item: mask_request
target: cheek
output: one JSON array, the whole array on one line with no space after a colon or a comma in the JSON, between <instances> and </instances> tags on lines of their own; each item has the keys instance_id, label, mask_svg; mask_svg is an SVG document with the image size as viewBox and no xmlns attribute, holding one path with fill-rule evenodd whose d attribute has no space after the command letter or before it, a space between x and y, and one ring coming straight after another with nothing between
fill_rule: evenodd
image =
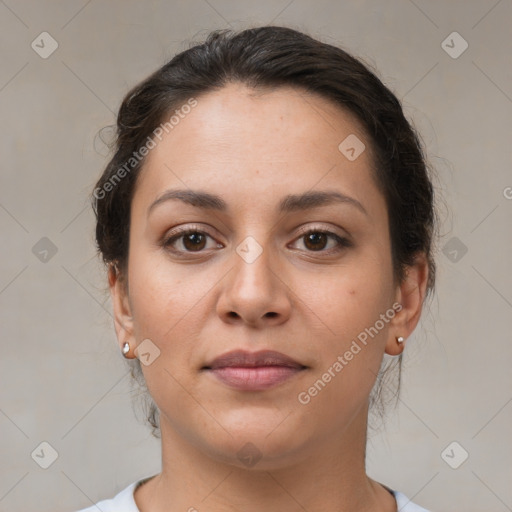
<instances>
[{"instance_id":1,"label":"cheek","mask_svg":"<svg viewBox=\"0 0 512 512\"><path fill-rule=\"evenodd\" d=\"M162 340L165 333L171 334L174 328L193 308L205 292L204 287L197 286L201 278L201 272L191 273L190 266L175 264L171 265L165 256L163 249L144 250L134 246L130 256L129 279L129 290L133 308L132 312L138 333L137 341L142 337L153 337L157 340Z\"/></svg>"},{"instance_id":2,"label":"cheek","mask_svg":"<svg viewBox=\"0 0 512 512\"><path fill-rule=\"evenodd\" d=\"M319 317L322 327L322 342L315 345L320 363L311 381L321 380L318 386L322 387L322 383L328 382L328 392L322 391L322 398L317 402L327 404L332 400L348 400L347 407L354 398L353 406L366 394L370 391L380 367L387 337L389 318L385 317L392 305L392 275L387 271L388 263L376 257L359 257L354 265L348 264L330 276L316 280L317 286L311 288L311 279L303 283L303 290L307 292L305 303L311 313L311 318Z\"/></svg>"},{"instance_id":3,"label":"cheek","mask_svg":"<svg viewBox=\"0 0 512 512\"><path fill-rule=\"evenodd\" d=\"M222 272L216 273L212 267L197 265L173 264L161 253L143 253L138 254L132 253L130 290L135 336L138 343L146 339L151 340L158 348L160 352L158 359L151 366L143 367L148 387L170 386L168 392L172 394L174 389L172 377L183 383L195 378L192 369L198 365L205 336L204 329L208 326L215 308L211 286L222 278ZM178 385L175 392L182 392Z\"/></svg>"},{"instance_id":4,"label":"cheek","mask_svg":"<svg viewBox=\"0 0 512 512\"><path fill-rule=\"evenodd\" d=\"M139 257L133 259L130 289L135 337L138 343L148 339L157 347L157 357L148 365L141 364L144 378L150 394L162 413L170 418L185 418L184 412L194 408L194 404L190 400L190 396L184 389L192 389L191 368L195 362L193 357L200 334L200 327L205 320L200 317L203 306L201 300L207 291L207 287L199 285L202 278L198 275L192 277L189 272L187 279L179 275L179 267ZM176 424L175 428L183 428Z\"/></svg>"},{"instance_id":5,"label":"cheek","mask_svg":"<svg viewBox=\"0 0 512 512\"><path fill-rule=\"evenodd\" d=\"M371 278L367 274L355 272L332 280L327 293L309 294L310 309L316 311L324 324L322 342L317 344L315 350L318 354L319 363L296 397L299 409L303 407L310 412L309 416L321 417L324 424L335 429L355 416L362 406L366 404L380 367L385 346L388 324L381 320L381 314L385 314L391 307L383 297L385 286L384 280Z\"/></svg>"},{"instance_id":6,"label":"cheek","mask_svg":"<svg viewBox=\"0 0 512 512\"><path fill-rule=\"evenodd\" d=\"M364 329L374 324L386 310L391 307L392 276L387 271L387 263L373 259L368 259L368 265L361 261L356 264L348 264L334 272L313 278L309 275L300 286L300 290L297 294L311 310L312 315L316 315L324 323L324 330L336 339L345 340L355 336ZM310 286L313 281L316 286Z\"/></svg>"}]
</instances>

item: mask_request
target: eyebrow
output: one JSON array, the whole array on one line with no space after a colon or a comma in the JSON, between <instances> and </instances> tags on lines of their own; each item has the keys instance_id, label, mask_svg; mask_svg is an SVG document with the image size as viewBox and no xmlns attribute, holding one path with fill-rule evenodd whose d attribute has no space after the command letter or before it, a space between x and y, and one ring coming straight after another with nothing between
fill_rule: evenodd
<instances>
[{"instance_id":1,"label":"eyebrow","mask_svg":"<svg viewBox=\"0 0 512 512\"><path fill-rule=\"evenodd\" d=\"M327 190L329 191L308 191L302 194L294 194L285 196L278 205L278 213L288 213L310 209L336 203L344 203L355 207L367 216L369 215L363 205L356 199L336 191ZM168 201L174 200L178 200L204 210L212 210L223 212L228 211L228 205L220 196L202 191L197 191L182 189L175 189L173 190L168 190L156 199L149 207L147 213L148 217L156 206Z\"/></svg>"}]
</instances>

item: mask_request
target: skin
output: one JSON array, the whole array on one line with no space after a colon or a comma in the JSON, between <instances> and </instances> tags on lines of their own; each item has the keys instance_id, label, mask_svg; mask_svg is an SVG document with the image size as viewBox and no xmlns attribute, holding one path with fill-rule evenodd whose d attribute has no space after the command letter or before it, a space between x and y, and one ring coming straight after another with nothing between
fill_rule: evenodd
<instances>
[{"instance_id":1,"label":"skin","mask_svg":"<svg viewBox=\"0 0 512 512\"><path fill-rule=\"evenodd\" d=\"M169 512L190 510L227 511L396 511L396 500L383 486L367 477L364 463L368 401L384 352L397 356L404 348L395 342L398 335L407 339L419 322L429 269L421 253L401 284L395 281L392 269L388 216L384 198L372 178L370 144L354 117L322 97L289 87L259 92L234 82L221 89L198 97L198 105L149 152L132 201L128 270L124 280L112 270L109 276L119 346L128 341L132 358L139 343L148 338L161 352L149 366L141 365L149 390L161 413L162 472L137 489L134 497L141 512ZM253 392L234 390L200 369L212 359L232 349L281 351L308 368L272 389ZM374 324L396 301L403 307L306 406L297 401L298 393L308 390L349 347L358 334ZM361 202L367 214L347 203L337 203L279 215L277 205L286 194L299 194L312 190L336 190ZM227 212L204 210L174 199L160 204L147 216L149 205L166 190L174 188L200 190L221 196L228 206ZM182 257L160 243L178 227L191 227L209 235L197 251L181 237L172 246ZM353 241L353 246L340 248L333 237L311 244L298 230L300 226L325 229ZM337 147L351 133L366 143L366 149L355 161L349 161ZM264 250L254 262L248 264L235 250L250 235ZM256 447L262 458L250 468L236 455L248 441Z\"/></svg>"}]
</instances>

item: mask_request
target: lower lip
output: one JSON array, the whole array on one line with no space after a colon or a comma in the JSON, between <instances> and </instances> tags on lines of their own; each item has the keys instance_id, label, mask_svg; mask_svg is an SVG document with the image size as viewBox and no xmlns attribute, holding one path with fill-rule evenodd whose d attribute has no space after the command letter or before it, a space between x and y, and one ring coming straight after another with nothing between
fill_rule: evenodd
<instances>
[{"instance_id":1,"label":"lower lip","mask_svg":"<svg viewBox=\"0 0 512 512\"><path fill-rule=\"evenodd\" d=\"M227 367L210 370L209 371L225 384L233 388L241 390L255 391L264 390L273 387L286 381L301 371L299 368L280 366L266 366L262 367Z\"/></svg>"}]
</instances>

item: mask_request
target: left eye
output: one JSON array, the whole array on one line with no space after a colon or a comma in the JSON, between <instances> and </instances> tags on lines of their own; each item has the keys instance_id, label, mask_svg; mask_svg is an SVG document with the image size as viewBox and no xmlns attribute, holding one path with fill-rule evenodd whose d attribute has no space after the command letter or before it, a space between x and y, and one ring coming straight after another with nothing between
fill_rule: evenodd
<instances>
[{"instance_id":1,"label":"left eye","mask_svg":"<svg viewBox=\"0 0 512 512\"><path fill-rule=\"evenodd\" d=\"M320 252L325 250L329 239L334 240L334 249L338 248L339 249L343 247L350 247L350 242L345 238L339 236L333 232L317 229L313 229L302 234L297 240L304 240L304 244L307 249L314 252ZM326 252L333 248L332 245Z\"/></svg>"}]
</instances>

